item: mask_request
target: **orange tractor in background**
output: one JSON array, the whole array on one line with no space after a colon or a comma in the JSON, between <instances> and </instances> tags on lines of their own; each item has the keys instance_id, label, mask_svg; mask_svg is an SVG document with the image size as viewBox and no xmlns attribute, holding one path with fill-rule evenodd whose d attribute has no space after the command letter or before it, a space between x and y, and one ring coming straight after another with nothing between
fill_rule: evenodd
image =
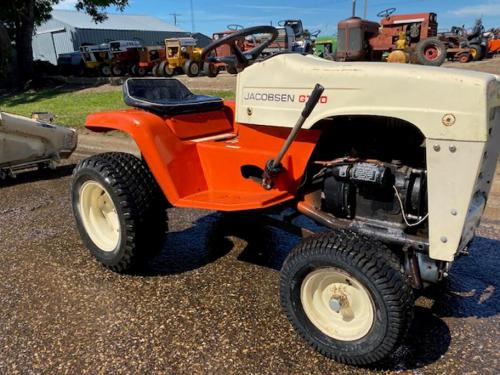
<instances>
[{"instance_id":1,"label":"orange tractor in background","mask_svg":"<svg viewBox=\"0 0 500 375\"><path fill-rule=\"evenodd\" d=\"M488 43L488 55L491 56L495 55L500 53L500 29L496 29L491 31L487 33L489 38Z\"/></svg>"},{"instance_id":2,"label":"orange tractor in background","mask_svg":"<svg viewBox=\"0 0 500 375\"><path fill-rule=\"evenodd\" d=\"M149 71L153 72L153 75L156 75L153 69L157 69L160 63L165 60L166 54L165 50L165 46L156 45L158 46L150 46L142 47L139 51L139 59L138 63L131 67L131 71L133 75L138 76L145 76Z\"/></svg>"},{"instance_id":3,"label":"orange tractor in background","mask_svg":"<svg viewBox=\"0 0 500 375\"><path fill-rule=\"evenodd\" d=\"M437 39L437 15L433 13L424 13L393 15L395 8L390 8L376 14L383 19L379 23L354 17L341 21L338 25L338 36L337 61L382 61L395 59L390 56L393 52L400 56L397 62L415 62L424 65L440 66L445 60L447 56L446 45ZM400 41L405 43L396 43Z\"/></svg>"}]
</instances>

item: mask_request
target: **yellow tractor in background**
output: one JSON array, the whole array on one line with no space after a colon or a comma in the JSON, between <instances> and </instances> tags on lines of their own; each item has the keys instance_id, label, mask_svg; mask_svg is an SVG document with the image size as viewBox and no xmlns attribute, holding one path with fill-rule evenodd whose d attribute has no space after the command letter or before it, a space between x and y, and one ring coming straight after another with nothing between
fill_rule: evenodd
<instances>
[{"instance_id":1,"label":"yellow tractor in background","mask_svg":"<svg viewBox=\"0 0 500 375\"><path fill-rule=\"evenodd\" d=\"M157 76L165 76L170 77L174 75L176 71L181 70L190 77L198 76L201 69L202 62L201 59L202 48L197 47L197 43L196 39L189 37L184 37L182 38L169 38L165 39L165 43L166 55L165 60L161 62L158 66L153 69L153 74Z\"/></svg>"}]
</instances>

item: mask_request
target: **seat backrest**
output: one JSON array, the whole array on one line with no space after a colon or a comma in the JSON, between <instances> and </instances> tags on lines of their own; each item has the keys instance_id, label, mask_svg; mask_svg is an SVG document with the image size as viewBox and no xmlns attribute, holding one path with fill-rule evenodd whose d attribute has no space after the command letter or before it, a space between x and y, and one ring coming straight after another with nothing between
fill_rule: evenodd
<instances>
[{"instance_id":1,"label":"seat backrest","mask_svg":"<svg viewBox=\"0 0 500 375\"><path fill-rule=\"evenodd\" d=\"M159 104L166 104L172 101L182 101L188 99L194 95L188 88L177 79L157 78L128 78L124 85L124 99L126 104L133 106L136 100L142 100Z\"/></svg>"}]
</instances>

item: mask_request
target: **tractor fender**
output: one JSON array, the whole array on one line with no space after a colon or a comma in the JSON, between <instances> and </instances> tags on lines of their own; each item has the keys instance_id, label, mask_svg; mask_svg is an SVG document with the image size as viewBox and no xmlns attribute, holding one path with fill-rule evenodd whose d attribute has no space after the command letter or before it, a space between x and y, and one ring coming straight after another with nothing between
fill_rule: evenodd
<instances>
[{"instance_id":1,"label":"tractor fender","mask_svg":"<svg viewBox=\"0 0 500 375\"><path fill-rule=\"evenodd\" d=\"M87 129L97 132L105 132L113 130L121 131L129 135L135 142L138 147L141 151L142 157L147 164L167 199L172 204L180 198L174 182L168 168L168 163L174 158L174 153L181 152L185 146L178 139L170 130L168 126L165 126L165 121L159 116L149 112L132 109L122 111L102 112L89 115L86 119L85 125Z\"/></svg>"}]
</instances>

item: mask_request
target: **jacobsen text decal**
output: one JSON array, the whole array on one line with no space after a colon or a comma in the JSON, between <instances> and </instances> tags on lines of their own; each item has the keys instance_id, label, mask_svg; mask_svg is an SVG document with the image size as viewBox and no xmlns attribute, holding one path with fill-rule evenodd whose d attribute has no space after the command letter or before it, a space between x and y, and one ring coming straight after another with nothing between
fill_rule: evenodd
<instances>
[{"instance_id":1,"label":"jacobsen text decal","mask_svg":"<svg viewBox=\"0 0 500 375\"><path fill-rule=\"evenodd\" d=\"M297 102L302 103L306 102L310 95L299 95L284 93L275 93L247 92L244 97L244 100L258 101L269 102L284 102L293 103ZM323 104L328 103L328 96L322 96L319 102Z\"/></svg>"}]
</instances>

